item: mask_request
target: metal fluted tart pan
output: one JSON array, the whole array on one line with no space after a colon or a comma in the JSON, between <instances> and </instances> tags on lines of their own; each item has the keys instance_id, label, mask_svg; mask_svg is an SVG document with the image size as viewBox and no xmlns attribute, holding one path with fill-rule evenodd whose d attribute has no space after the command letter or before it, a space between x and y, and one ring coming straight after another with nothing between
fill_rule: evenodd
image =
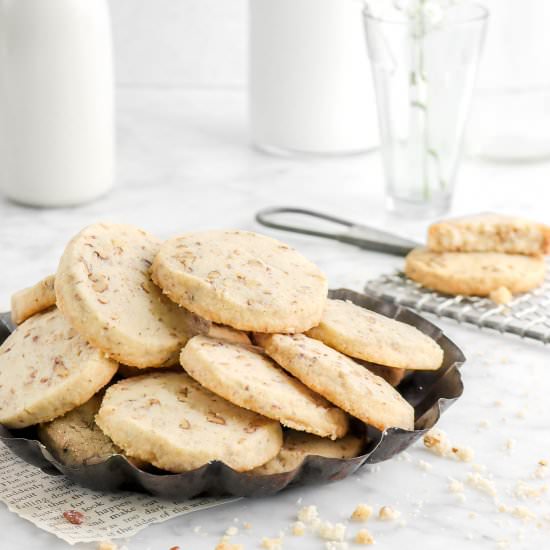
<instances>
[{"instance_id":1,"label":"metal fluted tart pan","mask_svg":"<svg viewBox=\"0 0 550 550\"><path fill-rule=\"evenodd\" d=\"M134 466L123 455L114 455L102 463L70 467L58 461L36 437L35 429L9 430L0 425L0 440L20 457L51 475L64 475L86 487L102 491L135 490L171 499L187 499L201 494L245 496L263 496L273 494L290 485L320 483L345 478L362 466L387 460L409 447L438 421L442 413L463 394L463 386L459 367L466 361L462 351L433 324L409 310L378 298L344 289L330 291L329 296L334 299L349 300L360 306L414 326L437 341L444 351L444 363L438 371L415 371L404 379L397 389L415 409L415 431L409 431L398 428L391 428L383 432L367 426L368 441L363 455L350 459L332 459L314 456L308 456L296 470L282 474L262 475L236 472L225 464L215 461L195 470L179 474L173 474L157 470L144 471ZM1 314L0 319L0 345L14 329L9 319L9 314Z\"/></svg>"}]
</instances>

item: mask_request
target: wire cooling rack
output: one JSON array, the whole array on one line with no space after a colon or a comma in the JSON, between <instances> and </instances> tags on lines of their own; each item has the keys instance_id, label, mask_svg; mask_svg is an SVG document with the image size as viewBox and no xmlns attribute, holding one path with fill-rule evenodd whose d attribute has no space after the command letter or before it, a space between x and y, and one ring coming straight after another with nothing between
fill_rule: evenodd
<instances>
[{"instance_id":1,"label":"wire cooling rack","mask_svg":"<svg viewBox=\"0 0 550 550\"><path fill-rule=\"evenodd\" d=\"M424 288L417 283L406 277L404 273L397 271L392 274L384 275L365 284L365 291L412 309L454 319L460 323L468 323L483 329L490 329L540 341L545 344L550 344L550 278L548 274L542 286L531 292L519 295L506 305L498 305L487 298L444 295Z\"/></svg>"}]
</instances>

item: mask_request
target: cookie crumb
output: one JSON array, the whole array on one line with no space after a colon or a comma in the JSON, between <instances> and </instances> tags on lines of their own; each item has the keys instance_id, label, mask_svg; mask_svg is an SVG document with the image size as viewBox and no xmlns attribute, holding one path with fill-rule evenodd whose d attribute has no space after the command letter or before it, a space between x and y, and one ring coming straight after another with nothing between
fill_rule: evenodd
<instances>
[{"instance_id":1,"label":"cookie crumb","mask_svg":"<svg viewBox=\"0 0 550 550\"><path fill-rule=\"evenodd\" d=\"M225 532L225 535L229 536L233 536L237 535L239 531L237 527L233 526L231 526L227 528Z\"/></svg>"},{"instance_id":2,"label":"cookie crumb","mask_svg":"<svg viewBox=\"0 0 550 550\"><path fill-rule=\"evenodd\" d=\"M309 524L319 517L317 506L313 505L308 505L310 506L305 506L301 508L298 512L297 519L305 523Z\"/></svg>"},{"instance_id":3,"label":"cookie crumb","mask_svg":"<svg viewBox=\"0 0 550 550\"><path fill-rule=\"evenodd\" d=\"M362 530L358 531L354 539L357 544L366 545L371 545L375 543L375 541L371 533L366 529L360 529Z\"/></svg>"},{"instance_id":4,"label":"cookie crumb","mask_svg":"<svg viewBox=\"0 0 550 550\"><path fill-rule=\"evenodd\" d=\"M339 542L329 541L325 543L325 550L348 550L348 543L346 542L341 541Z\"/></svg>"},{"instance_id":5,"label":"cookie crumb","mask_svg":"<svg viewBox=\"0 0 550 550\"><path fill-rule=\"evenodd\" d=\"M109 541L103 541L98 544L98 550L117 550L117 545Z\"/></svg>"},{"instance_id":6,"label":"cookie crumb","mask_svg":"<svg viewBox=\"0 0 550 550\"><path fill-rule=\"evenodd\" d=\"M233 544L222 538L219 542L215 548L215 550L244 550L244 546L241 544Z\"/></svg>"},{"instance_id":7,"label":"cookie crumb","mask_svg":"<svg viewBox=\"0 0 550 550\"><path fill-rule=\"evenodd\" d=\"M423 460L419 460L418 463L419 467L426 472L431 471L432 469L432 464Z\"/></svg>"},{"instance_id":8,"label":"cookie crumb","mask_svg":"<svg viewBox=\"0 0 550 550\"><path fill-rule=\"evenodd\" d=\"M495 496L497 492L493 481L487 478L485 478L478 473L468 473L466 481L470 486L479 491L487 494L491 496Z\"/></svg>"},{"instance_id":9,"label":"cookie crumb","mask_svg":"<svg viewBox=\"0 0 550 550\"><path fill-rule=\"evenodd\" d=\"M469 447L452 447L452 452L455 457L459 460L463 462L471 462L474 457L474 450Z\"/></svg>"},{"instance_id":10,"label":"cookie crumb","mask_svg":"<svg viewBox=\"0 0 550 550\"><path fill-rule=\"evenodd\" d=\"M303 536L305 533L306 528L305 524L301 521L297 521L293 523L292 528L292 534L295 536Z\"/></svg>"},{"instance_id":11,"label":"cookie crumb","mask_svg":"<svg viewBox=\"0 0 550 550\"><path fill-rule=\"evenodd\" d=\"M448 488L451 493L460 494L464 492L464 484L461 482L453 478L449 478L449 483Z\"/></svg>"},{"instance_id":12,"label":"cookie crumb","mask_svg":"<svg viewBox=\"0 0 550 550\"><path fill-rule=\"evenodd\" d=\"M318 533L320 537L326 540L335 541L343 541L345 537L346 533L346 526L341 523L332 524L332 523L327 521L321 523L318 529Z\"/></svg>"},{"instance_id":13,"label":"cookie crumb","mask_svg":"<svg viewBox=\"0 0 550 550\"><path fill-rule=\"evenodd\" d=\"M357 505L351 516L351 520L359 522L366 522L372 515L373 511L372 507L362 503Z\"/></svg>"},{"instance_id":14,"label":"cookie crumb","mask_svg":"<svg viewBox=\"0 0 550 550\"><path fill-rule=\"evenodd\" d=\"M397 519L401 516L400 512L388 506L382 506L379 510L378 514L378 518L381 520L386 521L392 521Z\"/></svg>"},{"instance_id":15,"label":"cookie crumb","mask_svg":"<svg viewBox=\"0 0 550 550\"><path fill-rule=\"evenodd\" d=\"M280 538L273 538L263 537L261 541L261 547L265 549L266 550L282 550L282 539Z\"/></svg>"},{"instance_id":16,"label":"cookie crumb","mask_svg":"<svg viewBox=\"0 0 550 550\"><path fill-rule=\"evenodd\" d=\"M517 518L520 519L527 521L532 520L536 518L536 515L530 510L527 507L523 506L515 506L511 511L512 515Z\"/></svg>"},{"instance_id":17,"label":"cookie crumb","mask_svg":"<svg viewBox=\"0 0 550 550\"><path fill-rule=\"evenodd\" d=\"M495 289L490 292L489 297L492 301L498 305L505 305L512 301L513 297L512 293L510 291L507 287L502 286Z\"/></svg>"},{"instance_id":18,"label":"cookie crumb","mask_svg":"<svg viewBox=\"0 0 550 550\"><path fill-rule=\"evenodd\" d=\"M450 445L447 434L444 431L437 428L434 428L424 435L423 440L425 447L435 454L442 456L448 456L450 449Z\"/></svg>"},{"instance_id":19,"label":"cookie crumb","mask_svg":"<svg viewBox=\"0 0 550 550\"><path fill-rule=\"evenodd\" d=\"M243 525L244 529L248 530L252 529L252 524L248 522L244 522Z\"/></svg>"},{"instance_id":20,"label":"cookie crumb","mask_svg":"<svg viewBox=\"0 0 550 550\"><path fill-rule=\"evenodd\" d=\"M516 440L512 438L510 438L506 441L505 445L505 449L510 452L515 448L516 444Z\"/></svg>"}]
</instances>

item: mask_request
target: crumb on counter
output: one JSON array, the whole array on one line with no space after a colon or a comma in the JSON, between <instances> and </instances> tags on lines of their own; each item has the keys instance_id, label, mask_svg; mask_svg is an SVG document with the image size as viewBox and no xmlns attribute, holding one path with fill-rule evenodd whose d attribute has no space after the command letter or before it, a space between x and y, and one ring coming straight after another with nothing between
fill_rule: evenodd
<instances>
[{"instance_id":1,"label":"crumb on counter","mask_svg":"<svg viewBox=\"0 0 550 550\"><path fill-rule=\"evenodd\" d=\"M294 536L302 536L305 534L306 528L305 524L301 521L297 521L293 523L291 531Z\"/></svg>"},{"instance_id":2,"label":"crumb on counter","mask_svg":"<svg viewBox=\"0 0 550 550\"><path fill-rule=\"evenodd\" d=\"M450 492L452 493L459 494L464 492L464 484L461 482L453 478L449 478L449 482L448 487Z\"/></svg>"},{"instance_id":3,"label":"crumb on counter","mask_svg":"<svg viewBox=\"0 0 550 550\"><path fill-rule=\"evenodd\" d=\"M479 491L487 494L491 496L496 496L497 492L493 481L480 475L481 474L477 473L468 473L466 481L473 488Z\"/></svg>"},{"instance_id":4,"label":"crumb on counter","mask_svg":"<svg viewBox=\"0 0 550 550\"><path fill-rule=\"evenodd\" d=\"M366 545L371 545L375 543L375 541L371 533L366 529L360 529L362 530L358 531L354 539L357 544Z\"/></svg>"},{"instance_id":5,"label":"crumb on counter","mask_svg":"<svg viewBox=\"0 0 550 550\"><path fill-rule=\"evenodd\" d=\"M474 457L474 450L469 447L452 447L451 451L455 457L459 460L463 462L471 462Z\"/></svg>"},{"instance_id":6,"label":"crumb on counter","mask_svg":"<svg viewBox=\"0 0 550 550\"><path fill-rule=\"evenodd\" d=\"M227 528L225 532L225 535L229 536L233 536L237 535L239 531L237 527L233 526L231 526Z\"/></svg>"},{"instance_id":7,"label":"crumb on counter","mask_svg":"<svg viewBox=\"0 0 550 550\"><path fill-rule=\"evenodd\" d=\"M215 550L244 550L244 546L241 544L234 544L227 541L227 539L223 538L219 541L219 542L215 548Z\"/></svg>"},{"instance_id":8,"label":"crumb on counter","mask_svg":"<svg viewBox=\"0 0 550 550\"><path fill-rule=\"evenodd\" d=\"M471 462L474 457L474 451L469 447L464 447L452 445L447 435L443 430L436 428L432 428L429 432L424 435L423 441L426 448L436 455L443 457L453 457L464 462Z\"/></svg>"},{"instance_id":9,"label":"crumb on counter","mask_svg":"<svg viewBox=\"0 0 550 550\"><path fill-rule=\"evenodd\" d=\"M505 449L510 452L515 448L516 444L516 440L512 438L510 438L506 441L505 445Z\"/></svg>"},{"instance_id":10,"label":"crumb on counter","mask_svg":"<svg viewBox=\"0 0 550 550\"><path fill-rule=\"evenodd\" d=\"M372 515L373 511L372 507L362 503L359 503L356 507L351 516L351 520L359 522L366 522Z\"/></svg>"},{"instance_id":11,"label":"crumb on counter","mask_svg":"<svg viewBox=\"0 0 550 550\"><path fill-rule=\"evenodd\" d=\"M247 530L250 530L252 528L252 524L248 522L244 522L243 524L243 528Z\"/></svg>"},{"instance_id":12,"label":"crumb on counter","mask_svg":"<svg viewBox=\"0 0 550 550\"><path fill-rule=\"evenodd\" d=\"M321 538L326 540L333 541L343 541L345 537L346 533L346 526L341 523L332 524L331 522L325 521L320 524L318 528L318 533Z\"/></svg>"},{"instance_id":13,"label":"crumb on counter","mask_svg":"<svg viewBox=\"0 0 550 550\"><path fill-rule=\"evenodd\" d=\"M505 305L509 303L513 300L513 295L507 287L502 286L495 289L490 292L489 297L495 304L500 305Z\"/></svg>"},{"instance_id":14,"label":"crumb on counter","mask_svg":"<svg viewBox=\"0 0 550 550\"><path fill-rule=\"evenodd\" d=\"M450 445L449 440L447 435L444 431L437 428L432 428L429 432L425 434L423 440L425 447L435 454L442 456L448 456L450 451Z\"/></svg>"},{"instance_id":15,"label":"crumb on counter","mask_svg":"<svg viewBox=\"0 0 550 550\"><path fill-rule=\"evenodd\" d=\"M117 545L109 541L103 541L98 544L98 550L117 550Z\"/></svg>"},{"instance_id":16,"label":"crumb on counter","mask_svg":"<svg viewBox=\"0 0 550 550\"><path fill-rule=\"evenodd\" d=\"M517 518L520 519L527 521L531 520L536 519L536 515L530 510L526 507L524 506L515 506L511 511L512 515Z\"/></svg>"},{"instance_id":17,"label":"crumb on counter","mask_svg":"<svg viewBox=\"0 0 550 550\"><path fill-rule=\"evenodd\" d=\"M282 550L282 539L280 538L273 538L263 537L261 541L261 547L265 549L266 550Z\"/></svg>"},{"instance_id":18,"label":"crumb on counter","mask_svg":"<svg viewBox=\"0 0 550 550\"><path fill-rule=\"evenodd\" d=\"M301 508L298 512L297 516L298 520L303 522L306 524L310 524L319 517L318 511L316 505L308 505L310 506L305 506Z\"/></svg>"},{"instance_id":19,"label":"crumb on counter","mask_svg":"<svg viewBox=\"0 0 550 550\"><path fill-rule=\"evenodd\" d=\"M386 521L392 521L397 519L401 516L400 512L388 506L382 506L379 510L378 514L378 518L381 520Z\"/></svg>"},{"instance_id":20,"label":"crumb on counter","mask_svg":"<svg viewBox=\"0 0 550 550\"><path fill-rule=\"evenodd\" d=\"M423 460L419 460L418 463L419 467L426 472L431 471L432 469L432 464L431 464L428 462Z\"/></svg>"}]
</instances>

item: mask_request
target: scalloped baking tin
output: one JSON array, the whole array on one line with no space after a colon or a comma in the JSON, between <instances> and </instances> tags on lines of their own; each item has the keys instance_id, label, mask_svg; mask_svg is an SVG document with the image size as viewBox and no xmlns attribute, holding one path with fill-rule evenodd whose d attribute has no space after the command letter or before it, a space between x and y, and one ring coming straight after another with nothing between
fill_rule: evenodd
<instances>
[{"instance_id":1,"label":"scalloped baking tin","mask_svg":"<svg viewBox=\"0 0 550 550\"><path fill-rule=\"evenodd\" d=\"M199 495L265 496L276 493L290 485L322 483L345 478L364 465L386 461L410 446L439 420L441 414L462 395L463 386L459 367L466 361L462 351L433 324L410 310L378 298L344 289L329 291L330 298L349 300L358 305L414 326L435 339L444 350L444 363L438 371L426 372L416 371L406 377L398 387L401 394L414 406L416 415L415 431L408 431L397 428L391 428L383 432L367 427L368 442L363 455L350 459L331 459L313 456L307 457L298 469L286 473L270 475L258 475L237 472L220 462L213 462L195 470L179 474L166 473L160 470L144 471L137 468L120 455L115 455L101 463L76 467L68 467L58 461L36 438L34 429L9 430L0 425L0 439L17 455L51 475L65 474L69 478L84 486L101 491L133 490L171 499L186 499ZM0 344L15 329L9 319L9 314L0 314Z\"/></svg>"}]
</instances>

